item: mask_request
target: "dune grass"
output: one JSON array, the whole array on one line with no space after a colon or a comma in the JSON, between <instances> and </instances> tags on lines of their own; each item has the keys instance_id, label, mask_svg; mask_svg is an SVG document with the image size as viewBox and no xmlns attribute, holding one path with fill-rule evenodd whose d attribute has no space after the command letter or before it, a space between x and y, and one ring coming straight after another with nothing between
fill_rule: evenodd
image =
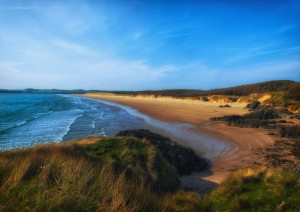
<instances>
[{"instance_id":1,"label":"dune grass","mask_svg":"<svg viewBox=\"0 0 300 212\"><path fill-rule=\"evenodd\" d=\"M254 170L250 169L239 171L233 174L217 189L208 195L206 197L204 201L208 210L215 211L246 211L251 209L251 211L296 211L300 209L300 200L299 175L289 172L281 170L262 169Z\"/></svg>"},{"instance_id":2,"label":"dune grass","mask_svg":"<svg viewBox=\"0 0 300 212\"><path fill-rule=\"evenodd\" d=\"M173 167L164 159L156 148L137 139L129 138L92 138L78 141L58 144L39 145L32 148L4 152L0 153L0 211L245 211L249 210L266 211L299 211L300 205L299 174L287 171L262 169L254 170L244 170L234 173L221 185L217 189L203 197L194 192L183 191L179 187L177 175Z\"/></svg>"},{"instance_id":3,"label":"dune grass","mask_svg":"<svg viewBox=\"0 0 300 212\"><path fill-rule=\"evenodd\" d=\"M154 147L149 147L144 143L139 140L130 138L126 139L112 138L93 142L89 141L87 142L40 145L29 149L4 152L0 154L0 209L10 211L93 211L97 210L104 211L157 211L162 208L160 196L163 191L174 190L178 189L179 184L177 176L173 167L165 161L160 154ZM155 186L161 186L156 190Z\"/></svg>"}]
</instances>

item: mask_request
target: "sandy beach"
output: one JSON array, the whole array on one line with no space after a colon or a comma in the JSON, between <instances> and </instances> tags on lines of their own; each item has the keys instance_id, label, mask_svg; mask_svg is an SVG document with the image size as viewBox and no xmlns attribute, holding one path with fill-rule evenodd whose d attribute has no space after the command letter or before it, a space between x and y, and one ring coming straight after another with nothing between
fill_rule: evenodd
<instances>
[{"instance_id":1,"label":"sandy beach","mask_svg":"<svg viewBox=\"0 0 300 212\"><path fill-rule=\"evenodd\" d=\"M120 96L113 95L85 94L84 96L113 102L132 107L136 109L140 112L165 122L193 124L189 132L207 136L208 141L213 139L226 144L231 147L223 152L216 152L212 149L204 155L213 161L211 169L200 173L194 173L189 176L182 177L182 181L185 187L206 187L207 190L223 181L230 172L234 170L255 166L255 164L263 164L258 162L262 160L262 156L256 154L258 149L273 144L274 140L272 137L268 136L266 131L261 129L242 128L226 126L224 122L213 122L208 119L212 117L236 114L241 115L249 112L244 108L246 104L236 103L227 103L232 106L228 108L219 108L220 103L216 103L179 99L143 97ZM194 149L206 148L199 141L197 144L197 137L195 137ZM183 144L184 140L179 143ZM169 135L173 140L172 135Z\"/></svg>"}]
</instances>

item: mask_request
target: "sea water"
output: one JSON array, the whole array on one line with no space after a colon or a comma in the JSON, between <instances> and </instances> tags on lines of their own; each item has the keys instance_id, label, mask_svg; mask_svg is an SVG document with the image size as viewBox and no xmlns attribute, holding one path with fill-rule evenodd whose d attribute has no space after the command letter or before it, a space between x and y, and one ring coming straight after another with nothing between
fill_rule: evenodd
<instances>
[{"instance_id":1,"label":"sea water","mask_svg":"<svg viewBox=\"0 0 300 212\"><path fill-rule=\"evenodd\" d=\"M103 103L96 100L78 96L54 94L0 94L0 151L9 149L26 147L41 143L58 142L77 139L85 137L100 136L112 136L122 130L128 129L145 128L145 123L141 118L134 116L120 107Z\"/></svg>"},{"instance_id":2,"label":"sea water","mask_svg":"<svg viewBox=\"0 0 300 212\"><path fill-rule=\"evenodd\" d=\"M27 147L42 143L57 143L63 141L73 140L85 137L104 136L112 136L123 130L144 128L168 136L174 141L180 144L191 148L197 153L205 156L210 159L227 153L234 148L225 143L206 136L193 131L194 125L183 123L171 123L158 120L144 114L133 108L115 103L79 96L55 94L0 94L0 151L11 149Z\"/></svg>"}]
</instances>

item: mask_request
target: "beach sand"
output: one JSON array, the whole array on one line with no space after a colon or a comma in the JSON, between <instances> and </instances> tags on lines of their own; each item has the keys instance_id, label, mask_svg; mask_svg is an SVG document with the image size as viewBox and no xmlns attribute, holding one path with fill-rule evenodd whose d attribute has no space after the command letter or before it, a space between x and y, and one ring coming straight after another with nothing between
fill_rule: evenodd
<instances>
[{"instance_id":1,"label":"beach sand","mask_svg":"<svg viewBox=\"0 0 300 212\"><path fill-rule=\"evenodd\" d=\"M218 116L231 115L236 114L241 115L249 112L244 108L246 104L236 103L227 103L233 107L225 108L219 108L220 103L213 103L198 101L179 99L164 98L142 97L121 96L113 95L85 94L84 96L113 102L132 107L142 113L150 116L162 121L176 123L187 123L195 126L191 129L191 133L196 133L207 136L208 139L213 139L226 144L230 146L230 149L223 152L216 152L212 149L204 155L213 161L210 169L203 172L193 173L192 175L180 177L184 187L196 190L200 188L200 192L208 191L223 181L231 171L255 166L260 161L262 156L256 154L258 149L265 147L274 143L274 139L267 135L266 131L262 129L244 128L232 127L226 126L224 122L210 121L209 118ZM194 142L191 148L196 149L206 148L200 143ZM173 139L172 135L166 135ZM179 142L184 145L184 141Z\"/></svg>"}]
</instances>

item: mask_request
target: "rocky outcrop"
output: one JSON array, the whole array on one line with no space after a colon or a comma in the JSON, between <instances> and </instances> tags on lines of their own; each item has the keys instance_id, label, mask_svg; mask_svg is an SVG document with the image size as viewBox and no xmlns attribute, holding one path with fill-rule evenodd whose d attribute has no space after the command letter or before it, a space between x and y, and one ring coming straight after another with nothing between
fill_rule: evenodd
<instances>
[{"instance_id":1,"label":"rocky outcrop","mask_svg":"<svg viewBox=\"0 0 300 212\"><path fill-rule=\"evenodd\" d=\"M168 138L155 133L153 133L148 130L142 129L136 130L128 130L119 132L116 136L126 136L138 138L143 140L157 147L157 148L162 154L165 159L176 168L178 174L180 175L189 174L193 171L199 171L205 168L208 164L206 160L196 155L196 153L190 148L179 145Z\"/></svg>"}]
</instances>

